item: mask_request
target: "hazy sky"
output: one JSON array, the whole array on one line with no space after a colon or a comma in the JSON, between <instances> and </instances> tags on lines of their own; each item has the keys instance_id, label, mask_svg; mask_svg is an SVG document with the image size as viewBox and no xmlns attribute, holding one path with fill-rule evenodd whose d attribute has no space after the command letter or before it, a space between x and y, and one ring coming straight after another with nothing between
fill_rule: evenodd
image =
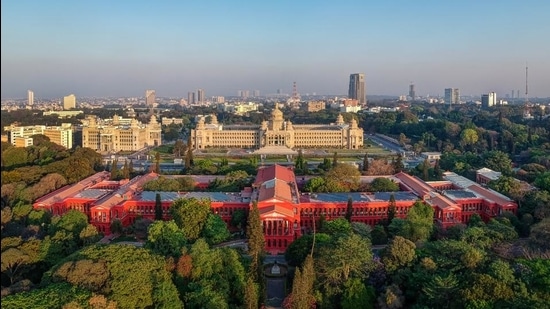
<instances>
[{"instance_id":1,"label":"hazy sky","mask_svg":"<svg viewBox=\"0 0 550 309\"><path fill-rule=\"evenodd\" d=\"M525 64L529 64L529 97L550 97L550 0L476 0L444 1L440 0L332 1L272 1L132 1L128 0L108 1L41 1L13 0L1 2L1 98L25 98L27 89L34 90L36 98L55 98L73 93L78 96L144 96L145 89L155 89L158 96L186 97L188 91L204 88L207 95L236 95L238 90L260 90L262 94L274 93L280 88L287 93L291 92L292 82L296 80L299 93L346 94L350 73L361 72L366 74L367 94L407 94L409 82L414 81L418 95L442 95L446 87L460 88L462 94L476 95L495 90L499 96L518 89L523 97L525 90Z\"/></svg>"}]
</instances>

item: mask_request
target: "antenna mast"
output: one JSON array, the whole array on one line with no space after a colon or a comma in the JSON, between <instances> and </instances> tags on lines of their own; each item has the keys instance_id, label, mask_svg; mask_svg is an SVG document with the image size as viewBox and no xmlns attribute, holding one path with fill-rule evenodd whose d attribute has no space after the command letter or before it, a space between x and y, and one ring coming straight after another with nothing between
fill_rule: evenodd
<instances>
[{"instance_id":1,"label":"antenna mast","mask_svg":"<svg viewBox=\"0 0 550 309\"><path fill-rule=\"evenodd\" d=\"M526 62L526 82L525 87L526 103L530 102L529 101L528 92L528 66Z\"/></svg>"}]
</instances>

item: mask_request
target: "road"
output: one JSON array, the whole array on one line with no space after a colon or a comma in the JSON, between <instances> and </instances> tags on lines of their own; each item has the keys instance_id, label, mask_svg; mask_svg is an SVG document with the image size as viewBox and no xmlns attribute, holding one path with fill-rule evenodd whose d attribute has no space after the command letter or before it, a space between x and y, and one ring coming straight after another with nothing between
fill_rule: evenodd
<instances>
[{"instance_id":1,"label":"road","mask_svg":"<svg viewBox=\"0 0 550 309\"><path fill-rule=\"evenodd\" d=\"M406 151L401 147L393 143L383 139L375 135L365 135L364 139L369 139L381 146L395 153L403 153Z\"/></svg>"}]
</instances>

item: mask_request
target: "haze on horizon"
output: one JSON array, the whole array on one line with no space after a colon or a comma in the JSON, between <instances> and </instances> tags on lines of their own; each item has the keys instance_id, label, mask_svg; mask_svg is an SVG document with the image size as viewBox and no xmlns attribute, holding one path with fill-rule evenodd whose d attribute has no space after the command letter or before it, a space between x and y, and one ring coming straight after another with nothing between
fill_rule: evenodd
<instances>
[{"instance_id":1,"label":"haze on horizon","mask_svg":"<svg viewBox=\"0 0 550 309\"><path fill-rule=\"evenodd\" d=\"M24 98L28 89L34 90L36 98L57 98L73 93L80 97L142 97L146 89L155 89L158 97L187 97L187 92L202 88L208 97L215 95L236 95L238 90L260 90L262 94L275 93L278 88L290 94L293 81L297 81L299 93L346 94L350 73L365 72L367 95L398 95L407 93L409 82L415 82L417 95L443 95L444 88L458 87L463 95L475 95L495 91L500 96L519 90L523 98L525 90L525 64L529 64L529 97L550 97L550 22L548 18L550 2L537 0L513 1L509 0L419 1L243 1L236 3L229 1L89 1L2 1L1 6L1 98Z\"/></svg>"}]
</instances>

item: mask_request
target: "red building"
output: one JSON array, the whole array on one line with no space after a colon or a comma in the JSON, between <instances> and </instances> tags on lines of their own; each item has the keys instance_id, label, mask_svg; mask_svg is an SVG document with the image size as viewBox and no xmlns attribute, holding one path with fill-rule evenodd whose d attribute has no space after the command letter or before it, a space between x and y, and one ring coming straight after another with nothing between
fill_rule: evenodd
<instances>
[{"instance_id":1,"label":"red building","mask_svg":"<svg viewBox=\"0 0 550 309\"><path fill-rule=\"evenodd\" d=\"M35 208L51 211L55 215L59 215L73 208L86 213L92 224L105 234L110 234L110 224L117 219L125 226L129 226L139 217L154 219L156 194L160 193L165 219L169 219L169 209L174 200L181 198L209 199L213 213L219 214L229 226L234 211L241 210L248 212L253 203L257 202L263 226L267 251L273 254L284 252L288 245L303 234L312 231L315 222L323 216L328 220L345 217L349 198L353 202L352 221L359 222L374 226L387 217L390 197L394 196L396 203L396 216L404 219L415 201L420 200L434 208L434 218L436 223L446 228L458 223L466 223L473 214L479 214L486 221L506 211L517 212L517 204L508 198L454 173L444 173L444 181L428 182L402 172L392 176L384 176L398 183L401 191L397 192L308 193L299 192L295 176L292 169L279 165L273 165L259 169L253 185L239 192L156 192L142 191L143 184L151 180L156 179L159 175L152 173L137 177L129 181L110 181L108 172L98 173L76 184L62 188L39 199L34 204ZM204 176L196 176L197 187L204 188L206 184Z\"/></svg>"}]
</instances>

